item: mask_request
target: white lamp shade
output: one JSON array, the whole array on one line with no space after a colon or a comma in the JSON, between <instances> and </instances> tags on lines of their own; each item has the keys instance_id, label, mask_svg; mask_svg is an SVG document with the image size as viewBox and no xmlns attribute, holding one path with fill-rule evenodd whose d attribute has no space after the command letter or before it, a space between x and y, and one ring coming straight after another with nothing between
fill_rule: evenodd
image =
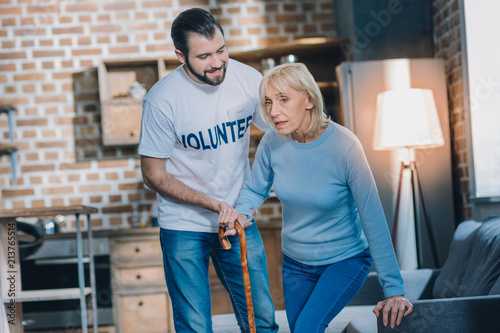
<instances>
[{"instance_id":1,"label":"white lamp shade","mask_svg":"<svg viewBox=\"0 0 500 333\"><path fill-rule=\"evenodd\" d=\"M392 90L379 93L377 97L377 106L374 137L374 149L380 150L406 147L417 148L429 148L443 146L444 142L433 94L431 90L425 89L403 89L399 90Z\"/></svg>"}]
</instances>

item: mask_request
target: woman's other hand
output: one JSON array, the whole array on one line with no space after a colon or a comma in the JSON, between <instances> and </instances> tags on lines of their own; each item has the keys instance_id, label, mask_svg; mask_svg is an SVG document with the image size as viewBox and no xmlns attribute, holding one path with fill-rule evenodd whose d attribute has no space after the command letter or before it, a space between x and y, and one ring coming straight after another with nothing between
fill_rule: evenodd
<instances>
[{"instance_id":1,"label":"woman's other hand","mask_svg":"<svg viewBox=\"0 0 500 333\"><path fill-rule=\"evenodd\" d=\"M402 295L398 295L394 296L391 296L382 301L378 302L373 311L378 319L379 316L382 309L383 321L384 326L387 326L390 320L390 327L393 328L397 325L399 326L404 316L409 315L413 310L413 304L407 299ZM393 315L389 319L389 311Z\"/></svg>"}]
</instances>

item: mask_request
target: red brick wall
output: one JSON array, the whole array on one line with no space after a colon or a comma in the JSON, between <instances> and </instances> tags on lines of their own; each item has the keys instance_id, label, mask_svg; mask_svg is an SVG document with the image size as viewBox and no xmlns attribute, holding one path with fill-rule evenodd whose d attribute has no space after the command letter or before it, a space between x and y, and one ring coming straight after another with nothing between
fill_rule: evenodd
<instances>
[{"instance_id":1,"label":"red brick wall","mask_svg":"<svg viewBox=\"0 0 500 333\"><path fill-rule=\"evenodd\" d=\"M331 37L335 35L333 0L284 1L240 0L186 0L84 1L80 0L52 1L0 0L0 105L10 104L16 107L16 143L19 148L17 186L12 183L9 156L0 156L0 207L4 209L79 204L94 206L100 208L93 221L96 228L113 228L126 227L132 215L149 209L156 196L143 187L135 146L122 148L104 147L101 143L100 109L96 67L104 60L165 57L174 55L169 35L172 21L179 12L193 6L209 9L219 20L224 28L230 52L265 46L302 37L322 36ZM260 209L259 219L263 221L279 219L281 205L275 200L271 200ZM3 113L0 117L0 141L8 141L7 118ZM68 231L75 227L69 216L67 226L62 229Z\"/></svg>"},{"instance_id":2,"label":"red brick wall","mask_svg":"<svg viewBox=\"0 0 500 333\"><path fill-rule=\"evenodd\" d=\"M469 140L466 131L466 122L469 121L468 117L465 113L464 105L463 74L461 35L459 5L458 0L432 0L434 30L435 52L435 57L440 58L444 60L448 87L448 98L452 146L453 175L455 192L456 220L461 221L472 217L471 205L469 200L470 192L470 187L469 183L470 177L467 159L469 152L467 148Z\"/></svg>"}]
</instances>

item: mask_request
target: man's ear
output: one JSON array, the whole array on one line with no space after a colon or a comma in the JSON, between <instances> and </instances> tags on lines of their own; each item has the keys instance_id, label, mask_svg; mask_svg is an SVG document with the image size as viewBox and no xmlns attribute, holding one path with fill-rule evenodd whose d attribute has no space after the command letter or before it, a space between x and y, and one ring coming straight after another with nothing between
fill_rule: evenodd
<instances>
[{"instance_id":1,"label":"man's ear","mask_svg":"<svg viewBox=\"0 0 500 333\"><path fill-rule=\"evenodd\" d=\"M179 61L183 64L185 64L186 63L184 54L179 50L177 49L176 48L175 53Z\"/></svg>"}]
</instances>

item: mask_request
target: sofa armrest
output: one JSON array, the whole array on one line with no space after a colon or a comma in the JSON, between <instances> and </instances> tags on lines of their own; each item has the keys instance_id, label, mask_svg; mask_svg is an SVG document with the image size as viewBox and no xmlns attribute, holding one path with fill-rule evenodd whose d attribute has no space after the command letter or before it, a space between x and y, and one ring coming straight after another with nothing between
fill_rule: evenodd
<instances>
[{"instance_id":1,"label":"sofa armrest","mask_svg":"<svg viewBox=\"0 0 500 333\"><path fill-rule=\"evenodd\" d=\"M432 289L435 280L440 271L432 269L421 269L415 270L401 271L402 276L405 283L407 293L406 296L411 301L432 297ZM348 305L374 305L385 298L384 294L375 272L370 272L364 284L360 290L350 302Z\"/></svg>"},{"instance_id":2,"label":"sofa armrest","mask_svg":"<svg viewBox=\"0 0 500 333\"><path fill-rule=\"evenodd\" d=\"M433 298L432 293L433 288L437 277L441 271L440 269L419 269L415 270L409 270L401 271L401 274L405 283L406 293L406 298L412 301L423 299L429 299Z\"/></svg>"},{"instance_id":3,"label":"sofa armrest","mask_svg":"<svg viewBox=\"0 0 500 333\"><path fill-rule=\"evenodd\" d=\"M392 329L383 325L381 315L377 320L377 329L379 333L399 333L422 332L430 333L437 332L441 333L443 332L464 333L468 332L497 333L500 326L500 295L494 295L492 296L482 296L438 299L432 300L421 300L413 302L414 308L412 313L403 319L400 325Z\"/></svg>"}]
</instances>

